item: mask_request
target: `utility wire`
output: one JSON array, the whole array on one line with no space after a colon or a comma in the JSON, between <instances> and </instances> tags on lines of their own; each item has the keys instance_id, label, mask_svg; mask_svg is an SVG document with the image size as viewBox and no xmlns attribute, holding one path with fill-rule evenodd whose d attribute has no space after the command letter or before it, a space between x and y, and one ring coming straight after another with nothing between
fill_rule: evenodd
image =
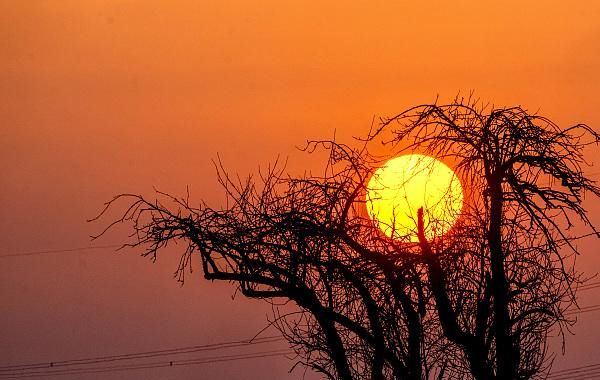
<instances>
[{"instance_id":1,"label":"utility wire","mask_svg":"<svg viewBox=\"0 0 600 380\"><path fill-rule=\"evenodd\" d=\"M0 366L0 379L14 379L43 376L109 372L179 366L204 364L292 354L290 350L269 351L245 354L209 357L175 361L134 364L129 364L118 366L108 366L85 368L62 368L60 367L81 366L119 361L135 360L210 351L241 347L252 345L283 341L284 339L278 336L268 336L250 341L242 340L203 345L117 355L93 357L81 359L72 359L53 362ZM600 363L551 372L547 380L583 380L600 378ZM0 255L0 258L17 257L61 253L70 253L89 250L118 248L123 245L105 245L101 246L91 246L51 250L32 251ZM600 311L600 304L594 304L579 309L565 312L568 315ZM600 288L600 281L582 285L578 290L584 291ZM575 239L585 238L596 233L576 237Z\"/></svg>"},{"instance_id":2,"label":"utility wire","mask_svg":"<svg viewBox=\"0 0 600 380\"><path fill-rule=\"evenodd\" d=\"M592 282L594 283L585 284L578 288L578 290L582 290L581 291L593 289L600 287L600 282Z\"/></svg>"},{"instance_id":3,"label":"utility wire","mask_svg":"<svg viewBox=\"0 0 600 380\"><path fill-rule=\"evenodd\" d=\"M13 371L21 371L39 369L58 368L71 366L97 364L111 362L128 360L152 358L201 352L243 347L254 345L284 341L283 337L277 336L266 336L268 337L258 338L251 340L242 340L203 345L182 347L178 348L150 351L131 353L116 355L91 357L87 358L25 364L0 366L0 377L4 372Z\"/></svg>"},{"instance_id":4,"label":"utility wire","mask_svg":"<svg viewBox=\"0 0 600 380\"><path fill-rule=\"evenodd\" d=\"M600 362L595 364L587 365L575 367L557 371L550 373L547 379L550 380L565 380L578 379L578 380L595 378L600 377Z\"/></svg>"},{"instance_id":5,"label":"utility wire","mask_svg":"<svg viewBox=\"0 0 600 380\"><path fill-rule=\"evenodd\" d=\"M185 360L153 362L147 363L111 366L104 366L85 368L77 368L53 370L41 370L0 374L0 379L16 379L45 376L71 375L97 373L101 373L154 368L160 368L182 366L196 365L253 359L287 355L294 354L294 351L287 349L274 350L243 354L206 357Z\"/></svg>"},{"instance_id":6,"label":"utility wire","mask_svg":"<svg viewBox=\"0 0 600 380\"><path fill-rule=\"evenodd\" d=\"M104 245L102 246L91 246L71 248L51 250L45 250L24 252L4 254L0 255L0 258L17 257L29 256L49 254L62 253L70 253L89 250L101 249L118 248L122 247L122 245Z\"/></svg>"},{"instance_id":7,"label":"utility wire","mask_svg":"<svg viewBox=\"0 0 600 380\"><path fill-rule=\"evenodd\" d=\"M579 314L596 311L600 311L600 304L594 304L586 306L576 309L568 310L563 314L568 315Z\"/></svg>"},{"instance_id":8,"label":"utility wire","mask_svg":"<svg viewBox=\"0 0 600 380\"><path fill-rule=\"evenodd\" d=\"M2 254L1 253L0 258L17 257L22 257L38 255L61 253L72 253L81 251L101 249L119 248L123 247L123 244L111 244L113 245L89 246L68 248L51 250L44 250L21 252ZM593 232L578 236L574 236L570 238L566 239L556 239L555 241L557 242L569 240L579 240L587 238L593 236L600 237L600 233ZM596 283L600 285L600 282Z\"/></svg>"},{"instance_id":9,"label":"utility wire","mask_svg":"<svg viewBox=\"0 0 600 380\"><path fill-rule=\"evenodd\" d=\"M594 304L596 305L592 305L580 308L576 310L567 311L565 314L566 315L581 314L591 312L600 311L600 304Z\"/></svg>"}]
</instances>

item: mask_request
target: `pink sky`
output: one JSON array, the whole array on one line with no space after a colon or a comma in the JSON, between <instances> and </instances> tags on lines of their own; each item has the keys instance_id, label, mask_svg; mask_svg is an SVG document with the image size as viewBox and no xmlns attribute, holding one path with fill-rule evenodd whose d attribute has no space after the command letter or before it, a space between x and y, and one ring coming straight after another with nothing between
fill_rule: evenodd
<instances>
[{"instance_id":1,"label":"pink sky","mask_svg":"<svg viewBox=\"0 0 600 380\"><path fill-rule=\"evenodd\" d=\"M294 149L308 138L329 138L336 129L338 139L347 142L366 133L374 116L389 116L417 104L473 91L484 101L499 105L518 105L542 113L562 125L584 122L600 130L600 48L600 2L508 1L485 5L478 1L428 2L397 2L393 6L384 2L226 1L60 1L5 1L0 4L0 159L3 168L0 178L0 239L2 254L89 246L89 236L103 226L85 223L117 192L151 193L152 187L182 195L189 184L192 198L218 204L223 200L211 162L218 153L231 171L245 174L282 156L289 158L291 172L320 168L318 157L308 159ZM205 283L197 271L182 288L171 276L176 267L176 249L153 264L129 250L119 257L107 249L84 253L54 254L0 259L0 365L55 360L194 345L249 337L265 326L270 307L258 301L231 298L233 285ZM146 378L211 379L300 379L303 371L287 374L292 362L282 357L224 364L105 375L102 379ZM600 312L583 314L567 344L567 355L557 357L557 369L596 362ZM600 271L597 242L585 240L579 268L591 274ZM600 303L600 290L581 292L581 306ZM123 242L127 230L121 229L95 245ZM587 202L593 218L600 226L600 205ZM593 178L600 179L600 165L590 169ZM598 150L589 150L589 160L598 162Z\"/></svg>"}]
</instances>

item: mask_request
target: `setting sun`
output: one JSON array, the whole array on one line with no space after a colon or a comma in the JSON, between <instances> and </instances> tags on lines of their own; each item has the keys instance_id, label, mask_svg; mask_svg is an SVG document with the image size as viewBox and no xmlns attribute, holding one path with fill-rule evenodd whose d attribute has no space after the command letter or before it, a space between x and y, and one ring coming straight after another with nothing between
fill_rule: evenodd
<instances>
[{"instance_id":1,"label":"setting sun","mask_svg":"<svg viewBox=\"0 0 600 380\"><path fill-rule=\"evenodd\" d=\"M388 161L381 167L375 171L368 184L366 201L367 209L370 217L375 221L386 236L396 239L417 242L417 210L423 206L424 213L425 235L427 239L431 240L444 234L453 226L461 211L463 203L463 195L461 183L455 173L446 165L440 161L428 156L417 154L398 156Z\"/></svg>"}]
</instances>

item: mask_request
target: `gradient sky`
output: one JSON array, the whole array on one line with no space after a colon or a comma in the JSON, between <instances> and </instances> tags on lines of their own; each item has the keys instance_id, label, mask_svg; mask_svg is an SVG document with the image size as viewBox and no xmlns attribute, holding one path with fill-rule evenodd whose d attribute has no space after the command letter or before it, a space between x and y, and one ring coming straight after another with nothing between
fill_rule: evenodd
<instances>
[{"instance_id":1,"label":"gradient sky","mask_svg":"<svg viewBox=\"0 0 600 380\"><path fill-rule=\"evenodd\" d=\"M308 138L330 138L336 129L338 139L346 142L366 133L374 116L390 116L410 106L473 91L484 101L498 105L518 105L543 114L564 126L582 121L600 130L600 1L507 1L490 3L477 1L384 2L380 1L250 1L0 0L0 248L3 254L90 246L89 235L99 231L103 225L86 223L113 194L124 192L151 194L152 187L182 195L189 184L192 198L218 204L223 200L211 161L219 154L230 171L246 174L280 156L288 157L291 172L320 168L318 157L308 159L294 149ZM176 249L153 264L131 251L117 255L108 250L0 258L0 365L55 360L193 345L249 337L265 326L269 307L259 301L232 299L233 285L204 283L197 271L182 288L171 276L176 267ZM291 361L281 358L205 366L103 375L97 379L264 379L300 379L303 371L287 374ZM567 337L567 354L556 359L556 369L596 362L600 312L583 314L573 336ZM586 254L579 259L580 268L590 274L600 271L597 242L587 241L580 243ZM600 303L600 290L582 291L581 306ZM93 245L121 243L127 230L121 229ZM596 201L587 203L594 219L600 226L600 207ZM600 166L591 169L592 177L600 180ZM597 162L598 150L590 150L588 157Z\"/></svg>"}]
</instances>

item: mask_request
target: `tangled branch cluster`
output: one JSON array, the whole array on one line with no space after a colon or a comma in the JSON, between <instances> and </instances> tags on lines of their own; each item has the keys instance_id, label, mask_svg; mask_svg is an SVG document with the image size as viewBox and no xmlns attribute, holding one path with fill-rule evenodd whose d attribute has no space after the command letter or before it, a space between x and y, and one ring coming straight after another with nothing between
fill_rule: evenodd
<instances>
[{"instance_id":1,"label":"tangled branch cluster","mask_svg":"<svg viewBox=\"0 0 600 380\"><path fill-rule=\"evenodd\" d=\"M171 241L187 243L176 274L181 281L195 254L199 257L205 279L235 282L244 296L269 300L292 300L301 311L287 314L276 311L273 322L298 352L298 361L332 379L542 379L552 361L546 346L550 331L563 331L575 322L564 312L576 303L575 292L583 278L573 267L577 248L568 229L579 221L596 233L581 203L585 192L600 196L600 189L583 174L585 146L600 143L600 136L583 124L563 130L549 120L518 108L480 109L470 101L451 104L418 106L382 122L359 149L332 141L310 142L306 150L325 149L330 153L324 176L288 177L282 167L275 165L257 179L250 177L243 181L233 178L218 164L219 180L231 203L224 209L214 209L205 204L195 207L188 200L160 193L154 202L134 194L122 194L107 203L106 210L125 198L129 206L115 223L132 222L136 240L128 245L145 247L144 254L154 258ZM420 212L417 244L388 239L365 213L368 180L383 159L368 153L369 145L385 139L393 155L416 152L451 161L466 190L464 211L454 228L442 238L427 241Z\"/></svg>"}]
</instances>

